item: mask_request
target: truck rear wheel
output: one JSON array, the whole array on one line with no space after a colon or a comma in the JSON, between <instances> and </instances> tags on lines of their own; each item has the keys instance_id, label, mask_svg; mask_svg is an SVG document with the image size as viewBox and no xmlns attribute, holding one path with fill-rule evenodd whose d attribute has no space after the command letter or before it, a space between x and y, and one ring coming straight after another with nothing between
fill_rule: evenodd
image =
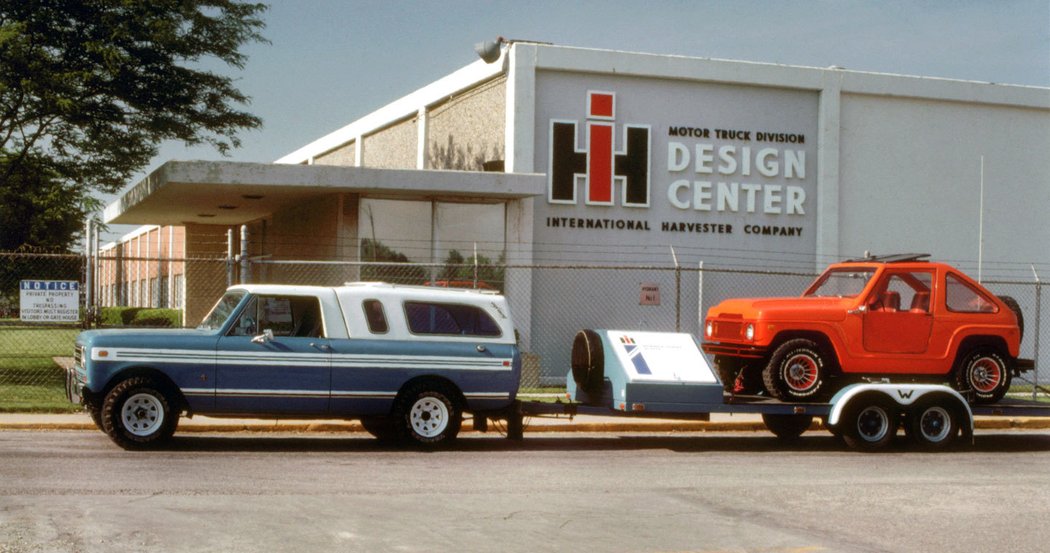
<instances>
[{"instance_id":1,"label":"truck rear wheel","mask_svg":"<svg viewBox=\"0 0 1050 553\"><path fill-rule=\"evenodd\" d=\"M437 384L423 383L414 385L403 392L397 399L394 409L394 423L400 437L417 444L431 446L451 442L457 437L462 421L462 410L453 399L454 395L444 386Z\"/></svg>"},{"instance_id":2,"label":"truck rear wheel","mask_svg":"<svg viewBox=\"0 0 1050 553\"><path fill-rule=\"evenodd\" d=\"M974 350L961 358L955 369L954 387L964 394L971 393L975 403L990 403L995 402L1003 398L1011 385L1011 373L1003 356L993 348L983 347Z\"/></svg>"}]
</instances>

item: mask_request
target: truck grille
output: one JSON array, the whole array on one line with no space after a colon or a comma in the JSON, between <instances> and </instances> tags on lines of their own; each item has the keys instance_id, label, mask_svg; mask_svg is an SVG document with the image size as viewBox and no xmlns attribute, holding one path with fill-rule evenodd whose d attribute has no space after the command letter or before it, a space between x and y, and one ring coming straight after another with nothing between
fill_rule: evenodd
<instances>
[{"instance_id":1,"label":"truck grille","mask_svg":"<svg viewBox=\"0 0 1050 553\"><path fill-rule=\"evenodd\" d=\"M83 346L77 345L76 344L74 352L74 367L83 367Z\"/></svg>"},{"instance_id":2,"label":"truck grille","mask_svg":"<svg viewBox=\"0 0 1050 553\"><path fill-rule=\"evenodd\" d=\"M718 339L740 339L742 335L743 322L717 321L713 323L713 338Z\"/></svg>"}]
</instances>

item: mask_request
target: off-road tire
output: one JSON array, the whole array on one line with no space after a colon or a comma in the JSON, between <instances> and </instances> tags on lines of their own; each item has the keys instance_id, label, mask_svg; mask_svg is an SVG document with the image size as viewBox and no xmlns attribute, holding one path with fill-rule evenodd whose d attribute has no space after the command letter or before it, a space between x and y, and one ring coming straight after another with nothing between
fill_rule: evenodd
<instances>
[{"instance_id":1,"label":"off-road tire","mask_svg":"<svg viewBox=\"0 0 1050 553\"><path fill-rule=\"evenodd\" d=\"M155 380L148 377L131 377L117 384L106 395L101 408L101 428L119 446L128 450L136 450L157 447L167 442L174 433L178 423L179 412L172 407L172 401Z\"/></svg>"},{"instance_id":2,"label":"off-road tire","mask_svg":"<svg viewBox=\"0 0 1050 553\"><path fill-rule=\"evenodd\" d=\"M574 338L571 353L571 366L573 378L578 387L589 394L601 394L604 378L604 352L601 339L597 332L589 329L585 329L578 332Z\"/></svg>"},{"instance_id":3,"label":"off-road tire","mask_svg":"<svg viewBox=\"0 0 1050 553\"><path fill-rule=\"evenodd\" d=\"M965 396L972 398L974 403L994 403L1003 398L1011 386L1011 371L1005 357L997 349L989 347L980 347L960 357L954 370L953 387Z\"/></svg>"},{"instance_id":4,"label":"off-road tire","mask_svg":"<svg viewBox=\"0 0 1050 553\"><path fill-rule=\"evenodd\" d=\"M1024 332L1025 328L1023 312L1018 302L1012 296L998 296L1001 301L1006 304L1009 309L1015 314L1019 330L1019 340L1023 340Z\"/></svg>"},{"instance_id":5,"label":"off-road tire","mask_svg":"<svg viewBox=\"0 0 1050 553\"><path fill-rule=\"evenodd\" d=\"M459 433L462 422L462 410L455 398L454 392L444 385L424 382L415 384L404 390L395 401L393 412L393 422L399 440L423 446L432 447L452 442Z\"/></svg>"},{"instance_id":6,"label":"off-road tire","mask_svg":"<svg viewBox=\"0 0 1050 553\"><path fill-rule=\"evenodd\" d=\"M828 371L825 355L819 345L808 339L801 338L786 341L776 349L762 373L765 389L775 398L790 401L813 401L821 399L826 386Z\"/></svg>"}]
</instances>

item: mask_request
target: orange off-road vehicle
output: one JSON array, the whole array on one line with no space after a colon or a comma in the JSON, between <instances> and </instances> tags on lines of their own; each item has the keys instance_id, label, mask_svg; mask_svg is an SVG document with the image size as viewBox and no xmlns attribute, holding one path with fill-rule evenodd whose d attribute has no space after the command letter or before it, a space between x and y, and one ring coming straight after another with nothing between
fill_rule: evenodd
<instances>
[{"instance_id":1,"label":"orange off-road vehicle","mask_svg":"<svg viewBox=\"0 0 1050 553\"><path fill-rule=\"evenodd\" d=\"M1031 361L1018 359L1024 321L1016 300L996 296L961 272L947 264L924 261L928 254L907 254L846 261L832 265L798 298L729 299L709 309L705 325L703 351L714 356L715 366L727 390L739 394L766 394L789 401L824 400L843 386L864 377L886 378L892 381L946 382L975 402L998 402L1010 387L1011 377L1033 367Z\"/></svg>"}]
</instances>

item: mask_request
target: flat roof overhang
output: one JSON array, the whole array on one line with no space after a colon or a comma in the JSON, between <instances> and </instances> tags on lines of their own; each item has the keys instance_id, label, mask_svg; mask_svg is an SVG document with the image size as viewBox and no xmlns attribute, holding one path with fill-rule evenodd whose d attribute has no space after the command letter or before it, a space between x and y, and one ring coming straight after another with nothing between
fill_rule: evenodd
<instances>
[{"instance_id":1,"label":"flat roof overhang","mask_svg":"<svg viewBox=\"0 0 1050 553\"><path fill-rule=\"evenodd\" d=\"M545 195L546 178L541 174L520 174L484 172L382 169L361 167L274 164L215 161L168 161L104 209L105 223L122 224L183 225L190 224L237 225L251 222L267 216L295 202L337 193L357 193L371 198L465 202L499 202Z\"/></svg>"}]
</instances>

